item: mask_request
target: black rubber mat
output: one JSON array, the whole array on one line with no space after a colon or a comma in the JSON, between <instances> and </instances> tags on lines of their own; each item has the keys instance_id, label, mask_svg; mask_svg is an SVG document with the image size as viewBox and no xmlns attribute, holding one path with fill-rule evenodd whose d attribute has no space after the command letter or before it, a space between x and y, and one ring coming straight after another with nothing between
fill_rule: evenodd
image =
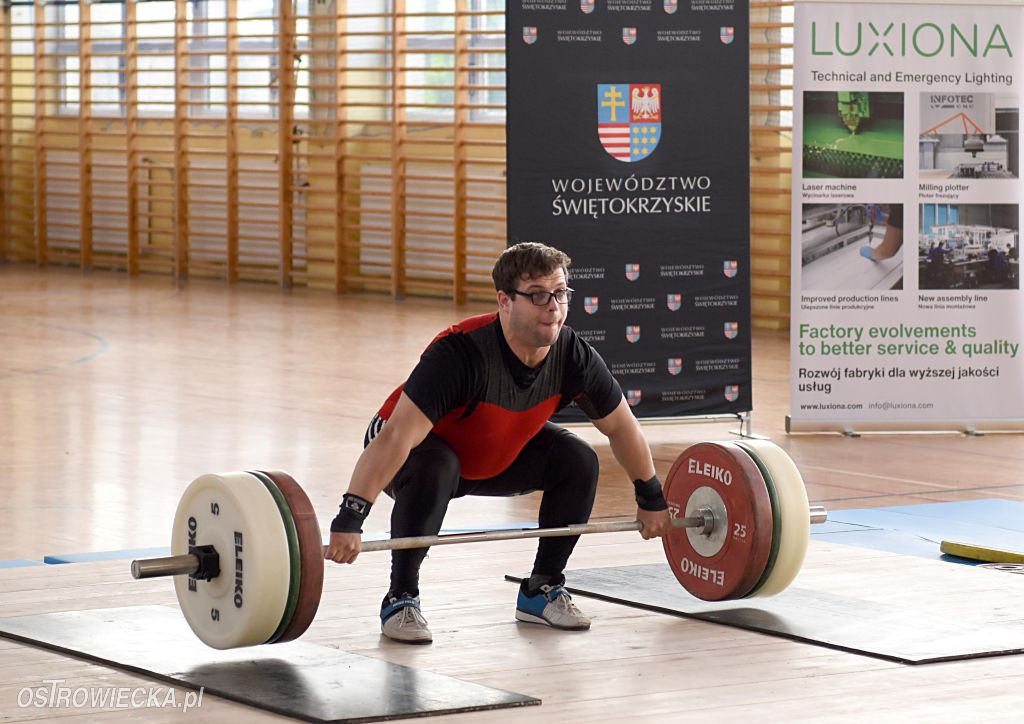
<instances>
[{"instance_id":1,"label":"black rubber mat","mask_svg":"<svg viewBox=\"0 0 1024 724\"><path fill-rule=\"evenodd\" d=\"M922 664L981 657L1024 653L1024 629L969 625L920 610L792 587L773 597L716 602L702 601L690 595L677 582L667 564L644 565L575 570L566 572L566 588L572 593L630 606L713 622L877 658L909 664ZM519 582L523 577L508 575L507 580Z\"/></svg>"},{"instance_id":2,"label":"black rubber mat","mask_svg":"<svg viewBox=\"0 0 1024 724\"><path fill-rule=\"evenodd\" d=\"M0 635L170 683L298 719L317 722L363 722L429 716L539 704L541 700L322 646L295 642L222 651L212 650L199 641L176 609L164 605L61 612L0 619Z\"/></svg>"}]
</instances>

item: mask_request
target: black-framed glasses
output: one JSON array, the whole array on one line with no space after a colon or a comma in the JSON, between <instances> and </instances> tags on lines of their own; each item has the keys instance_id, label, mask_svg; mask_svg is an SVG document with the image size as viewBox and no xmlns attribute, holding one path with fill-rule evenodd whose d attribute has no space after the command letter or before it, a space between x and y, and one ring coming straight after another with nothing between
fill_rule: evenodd
<instances>
[{"instance_id":1,"label":"black-framed glasses","mask_svg":"<svg viewBox=\"0 0 1024 724\"><path fill-rule=\"evenodd\" d=\"M547 306L553 298L558 304L568 304L572 297L574 290L570 288L565 288L550 292L545 291L529 292L523 292L516 290L509 292L512 297L517 295L527 297L531 300L532 304L536 306Z\"/></svg>"}]
</instances>

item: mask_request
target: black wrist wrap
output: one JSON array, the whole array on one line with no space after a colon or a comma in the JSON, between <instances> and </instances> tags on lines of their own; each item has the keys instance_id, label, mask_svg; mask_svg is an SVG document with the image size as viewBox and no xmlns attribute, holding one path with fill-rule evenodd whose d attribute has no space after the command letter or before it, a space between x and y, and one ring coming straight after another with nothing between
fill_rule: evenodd
<instances>
[{"instance_id":1,"label":"black wrist wrap","mask_svg":"<svg viewBox=\"0 0 1024 724\"><path fill-rule=\"evenodd\" d=\"M659 511L667 509L667 504L663 494L661 483L657 475L655 475L647 480L634 480L635 495L638 508L647 511Z\"/></svg>"},{"instance_id":2,"label":"black wrist wrap","mask_svg":"<svg viewBox=\"0 0 1024 724\"><path fill-rule=\"evenodd\" d=\"M331 532L362 533L362 524L368 515L372 506L370 502L356 495L345 493L338 514L333 520L330 527Z\"/></svg>"}]
</instances>

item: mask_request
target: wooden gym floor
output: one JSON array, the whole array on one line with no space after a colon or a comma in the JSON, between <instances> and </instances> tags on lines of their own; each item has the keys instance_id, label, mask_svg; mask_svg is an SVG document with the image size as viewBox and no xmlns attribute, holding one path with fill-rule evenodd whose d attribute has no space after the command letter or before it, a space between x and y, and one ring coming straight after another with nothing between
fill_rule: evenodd
<instances>
[{"instance_id":1,"label":"wooden gym floor","mask_svg":"<svg viewBox=\"0 0 1024 724\"><path fill-rule=\"evenodd\" d=\"M179 290L166 279L0 265L0 559L168 545L170 524L179 495L190 480L204 472L270 467L288 470L306 488L326 528L362 445L363 429L379 402L402 380L434 333L459 318L491 308L487 304L455 309L445 301L352 296L196 281ZM1024 657L1016 656L910 667L715 625L650 613L583 598L577 602L596 619L592 632L571 635L513 622L515 588L501 577L528 569L535 544L523 541L438 548L424 565L423 605L436 636L431 647L404 647L379 638L376 610L387 581L387 556L367 553L354 567L329 566L321 613L303 640L540 697L544 707L456 715L453 721L529 721L539 716L567 721L799 719L1011 720L1024 704ZM788 409L788 348L785 334L759 333L754 335L754 430L783 446L801 467L812 502L836 509L997 497L1024 501L1024 450L1019 436L785 436L783 419ZM814 541L801 578L835 581L835 588L1020 627L1020 576L974 570L966 579L983 594L937 588L930 574L950 565ZM175 602L170 581L131 581L126 561L0 570L0 616ZM105 720L171 720L182 715L171 709L132 710L22 709L15 704L20 688L62 678L73 686L146 686L141 678L0 638L0 714L5 721L83 716ZM660 545L630 534L584 537L570 566L577 568L663 561ZM455 501L445 525L489 525L533 519L537 497ZM595 519L622 518L632 513L631 488L596 430L579 428L603 459ZM699 440L728 438L734 423L646 425L662 476L682 449ZM189 721L267 721L280 718L207 696ZM382 498L369 519L367 531L386 530L389 505Z\"/></svg>"}]
</instances>

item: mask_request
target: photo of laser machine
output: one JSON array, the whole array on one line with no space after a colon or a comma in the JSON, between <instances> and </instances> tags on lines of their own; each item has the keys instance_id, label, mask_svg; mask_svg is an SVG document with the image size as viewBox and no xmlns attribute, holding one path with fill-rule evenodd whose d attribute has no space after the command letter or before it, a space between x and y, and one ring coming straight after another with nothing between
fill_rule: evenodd
<instances>
[{"instance_id":1,"label":"photo of laser machine","mask_svg":"<svg viewBox=\"0 0 1024 724\"><path fill-rule=\"evenodd\" d=\"M1011 179L1019 177L1019 102L1016 95L1003 93L957 92L928 92L920 94L920 114L919 155L920 177L927 179Z\"/></svg>"},{"instance_id":2,"label":"photo of laser machine","mask_svg":"<svg viewBox=\"0 0 1024 724\"><path fill-rule=\"evenodd\" d=\"M846 204L803 204L801 221L801 289L806 290L880 290L903 289L903 264L902 243L903 235L902 204L874 203L850 203Z\"/></svg>"},{"instance_id":3,"label":"photo of laser machine","mask_svg":"<svg viewBox=\"0 0 1024 724\"><path fill-rule=\"evenodd\" d=\"M803 94L803 177L811 178L902 178L904 163L903 135L904 99L903 93L856 91L808 91Z\"/></svg>"}]
</instances>

